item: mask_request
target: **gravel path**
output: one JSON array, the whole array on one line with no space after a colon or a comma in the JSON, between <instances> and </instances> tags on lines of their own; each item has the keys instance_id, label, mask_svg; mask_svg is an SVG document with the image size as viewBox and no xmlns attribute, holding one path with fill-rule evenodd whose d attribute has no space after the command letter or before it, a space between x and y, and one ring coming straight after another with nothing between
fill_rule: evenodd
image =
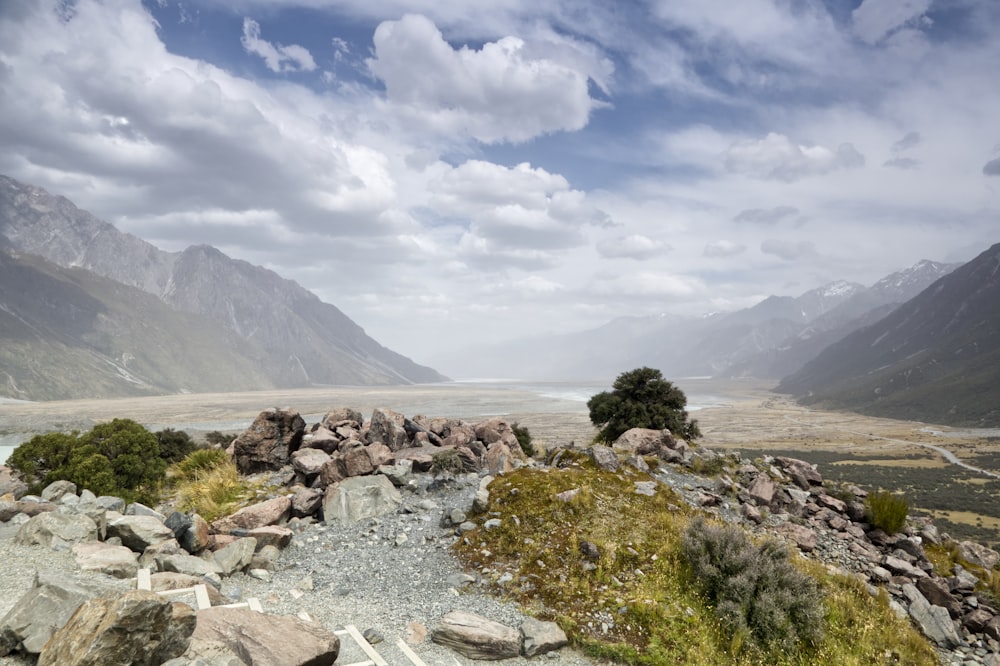
<instances>
[{"instance_id":1,"label":"gravel path","mask_svg":"<svg viewBox=\"0 0 1000 666\"><path fill-rule=\"evenodd\" d=\"M439 526L442 514L454 508L469 510L479 478L472 474L432 487L428 476L422 474L417 487L403 491L404 509L394 514L353 524L310 525L297 534L278 562L268 582L241 573L224 580L222 592L233 598L258 597L267 613L296 615L303 612L330 630L350 624L361 630L374 629L385 639L375 647L390 665L404 666L410 663L397 646L397 639L407 639L411 628L431 630L444 614L458 609L473 612L517 628L523 616L518 606L485 594L481 582L462 584L463 571L448 549L456 538L453 531ZM70 554L33 546L18 546L10 539L16 528L0 526L0 613L5 613L30 586L35 570L44 569L80 575ZM411 637L410 648L430 666L452 666L486 662L471 660L431 642L430 637L418 642ZM533 660L518 658L502 661L511 666L546 663L580 666L602 663L568 648ZM340 663L350 663L365 658L350 639L343 639ZM0 666L33 664L35 660L14 656L0 658Z\"/></svg>"}]
</instances>

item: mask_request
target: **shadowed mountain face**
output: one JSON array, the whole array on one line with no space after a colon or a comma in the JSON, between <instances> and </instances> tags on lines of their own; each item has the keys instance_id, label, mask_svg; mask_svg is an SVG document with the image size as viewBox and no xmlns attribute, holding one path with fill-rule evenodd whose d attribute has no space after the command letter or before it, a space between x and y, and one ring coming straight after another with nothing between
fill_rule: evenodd
<instances>
[{"instance_id":1,"label":"shadowed mountain face","mask_svg":"<svg viewBox=\"0 0 1000 666\"><path fill-rule=\"evenodd\" d=\"M167 253L82 211L66 199L0 175L0 245L18 253L38 255L59 266L85 269L115 282L147 293L179 317L183 314L202 328L202 332L224 330L229 338L242 341L236 346L253 365L253 373L216 378L232 390L277 387L302 387L319 384L379 385L442 381L444 376L378 344L337 308L322 301L301 286L266 269L232 259L208 246L191 247L180 253ZM60 332L52 321L46 330L77 340L79 333ZM32 297L33 283L27 283L26 299ZM176 390L164 386L149 391ZM59 375L59 365L48 371ZM90 395L83 386L79 395Z\"/></svg>"},{"instance_id":2,"label":"shadowed mountain face","mask_svg":"<svg viewBox=\"0 0 1000 666\"><path fill-rule=\"evenodd\" d=\"M874 415L966 426L1000 426L1000 243L970 262L959 267L874 324L854 332L828 348L798 372L784 379L776 390L797 396L802 403L854 410Z\"/></svg>"}]
</instances>

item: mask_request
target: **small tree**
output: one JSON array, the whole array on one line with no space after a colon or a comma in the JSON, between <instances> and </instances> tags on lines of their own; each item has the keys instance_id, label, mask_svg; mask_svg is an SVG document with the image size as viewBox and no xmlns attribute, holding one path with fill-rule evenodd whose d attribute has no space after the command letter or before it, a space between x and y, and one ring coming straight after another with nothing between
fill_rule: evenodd
<instances>
[{"instance_id":1,"label":"small tree","mask_svg":"<svg viewBox=\"0 0 1000 666\"><path fill-rule=\"evenodd\" d=\"M601 441L612 442L630 428L669 429L671 433L687 440L693 440L701 436L696 420L689 420L685 410L687 399L682 391L664 378L659 370L645 367L620 374L615 381L611 392L602 392L590 398L587 404L593 425L601 429L597 437Z\"/></svg>"}]
</instances>

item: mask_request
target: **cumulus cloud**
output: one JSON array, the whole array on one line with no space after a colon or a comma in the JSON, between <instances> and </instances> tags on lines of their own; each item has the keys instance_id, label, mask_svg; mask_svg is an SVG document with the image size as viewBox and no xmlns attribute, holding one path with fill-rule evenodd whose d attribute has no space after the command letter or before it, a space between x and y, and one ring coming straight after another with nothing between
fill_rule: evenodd
<instances>
[{"instance_id":1,"label":"cumulus cloud","mask_svg":"<svg viewBox=\"0 0 1000 666\"><path fill-rule=\"evenodd\" d=\"M918 145L922 140L920 133L915 131L910 131L899 140L894 143L891 148L891 151L895 154L911 149Z\"/></svg>"},{"instance_id":2,"label":"cumulus cloud","mask_svg":"<svg viewBox=\"0 0 1000 666\"><path fill-rule=\"evenodd\" d=\"M745 245L726 240L707 242L704 249L703 255L710 258L722 258L735 256L744 253L747 248Z\"/></svg>"},{"instance_id":3,"label":"cumulus cloud","mask_svg":"<svg viewBox=\"0 0 1000 666\"><path fill-rule=\"evenodd\" d=\"M645 260L653 258L669 251L670 247L664 243L641 234L631 234L629 235L600 241L597 245L598 253L607 258L628 258L638 260Z\"/></svg>"},{"instance_id":4,"label":"cumulus cloud","mask_svg":"<svg viewBox=\"0 0 1000 666\"><path fill-rule=\"evenodd\" d=\"M299 45L289 45L273 44L261 38L260 26L255 20L245 17L243 24L243 31L241 42L244 48L248 53L260 56L271 71L276 72L313 71L318 67L310 52L305 48Z\"/></svg>"},{"instance_id":5,"label":"cumulus cloud","mask_svg":"<svg viewBox=\"0 0 1000 666\"><path fill-rule=\"evenodd\" d=\"M762 209L756 208L743 210L732 219L739 223L749 223L765 225L773 225L791 216L795 216L799 213L799 209L791 206L780 206L770 209Z\"/></svg>"},{"instance_id":6,"label":"cumulus cloud","mask_svg":"<svg viewBox=\"0 0 1000 666\"><path fill-rule=\"evenodd\" d=\"M931 6L933 0L864 0L860 6L853 10L852 15L854 33L862 40L869 44L875 44L891 33L904 26L911 25L921 19Z\"/></svg>"},{"instance_id":7,"label":"cumulus cloud","mask_svg":"<svg viewBox=\"0 0 1000 666\"><path fill-rule=\"evenodd\" d=\"M884 168L885 167L895 168L905 170L911 170L917 168L919 165L919 161L915 159L907 157L895 157L883 163Z\"/></svg>"},{"instance_id":8,"label":"cumulus cloud","mask_svg":"<svg viewBox=\"0 0 1000 666\"><path fill-rule=\"evenodd\" d=\"M724 154L725 167L730 172L743 174L758 178L792 182L808 176L820 175L839 169L859 168L865 164L865 157L850 143L843 143L835 150L819 145L808 145L796 144L783 134L770 133L760 140L748 139L733 143Z\"/></svg>"},{"instance_id":9,"label":"cumulus cloud","mask_svg":"<svg viewBox=\"0 0 1000 666\"><path fill-rule=\"evenodd\" d=\"M421 15L408 15L397 21L385 21L377 27L374 37L374 57L367 61L370 71L384 83L388 100L414 121L446 134L470 136L487 143L506 141L520 142L551 132L582 129L587 123L594 103L589 95L587 74L545 57L532 57L525 52L525 41L516 37L505 37L476 49L465 46L453 48L432 21Z\"/></svg>"},{"instance_id":10,"label":"cumulus cloud","mask_svg":"<svg viewBox=\"0 0 1000 666\"><path fill-rule=\"evenodd\" d=\"M813 256L817 253L814 243L807 241L793 242L774 239L768 239L762 242L760 248L763 253L772 255L786 261L792 261L804 257Z\"/></svg>"}]
</instances>

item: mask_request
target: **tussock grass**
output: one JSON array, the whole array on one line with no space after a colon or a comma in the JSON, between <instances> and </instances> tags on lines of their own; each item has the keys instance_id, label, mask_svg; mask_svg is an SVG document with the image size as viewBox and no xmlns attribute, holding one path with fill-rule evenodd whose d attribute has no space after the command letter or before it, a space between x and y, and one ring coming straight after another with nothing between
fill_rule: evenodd
<instances>
[{"instance_id":1,"label":"tussock grass","mask_svg":"<svg viewBox=\"0 0 1000 666\"><path fill-rule=\"evenodd\" d=\"M865 500L866 513L871 523L883 530L888 534L894 534L902 530L905 525L909 509L909 501L901 495L884 490L879 490L868 495Z\"/></svg>"},{"instance_id":2,"label":"tussock grass","mask_svg":"<svg viewBox=\"0 0 1000 666\"><path fill-rule=\"evenodd\" d=\"M169 469L168 476L171 480L179 510L197 513L208 521L233 513L255 497L255 488L240 476L237 468L224 451L217 449L202 449L193 452Z\"/></svg>"},{"instance_id":3,"label":"tussock grass","mask_svg":"<svg viewBox=\"0 0 1000 666\"><path fill-rule=\"evenodd\" d=\"M560 469L521 469L498 478L490 485L490 511L501 516L501 527L470 532L454 546L458 557L497 580L508 572L514 579L497 590L522 604L532 614L559 622L575 644L596 656L612 659L616 663L658 666L670 664L844 664L937 664L933 650L918 633L892 613L885 598L873 598L859 583L793 556L792 563L814 580L820 591L818 615L822 617L822 634L811 644L799 641L788 651L768 655L735 638L708 597L702 593L682 552L682 535L699 513L662 485L654 497L636 494L634 482L651 480L649 476L628 469L616 474L600 471L581 455ZM575 489L579 490L568 502L556 498L557 493Z\"/></svg>"}]
</instances>

